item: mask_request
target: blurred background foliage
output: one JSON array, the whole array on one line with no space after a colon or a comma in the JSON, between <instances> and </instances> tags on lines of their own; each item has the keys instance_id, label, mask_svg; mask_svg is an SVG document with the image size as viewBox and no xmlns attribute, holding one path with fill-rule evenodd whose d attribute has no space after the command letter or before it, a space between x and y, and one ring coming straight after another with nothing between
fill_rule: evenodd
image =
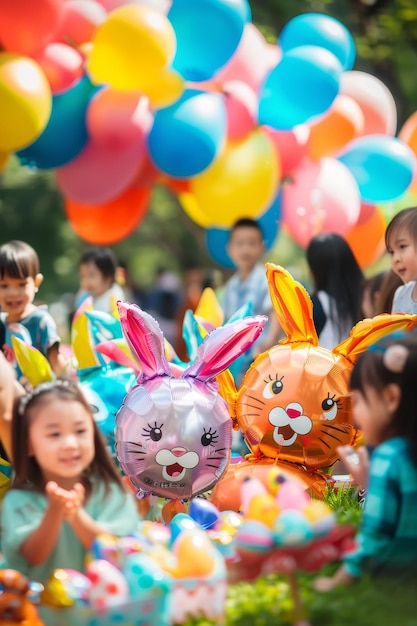
<instances>
[{"instance_id":1,"label":"blurred background foliage","mask_svg":"<svg viewBox=\"0 0 417 626\"><path fill-rule=\"evenodd\" d=\"M354 69L369 72L385 83L395 98L398 114L398 129L417 108L417 82L414 77L417 64L417 0L291 0L251 0L253 21L271 42L276 42L282 27L293 17L304 12L324 12L342 21L352 34L356 43L357 57ZM23 239L35 247L39 254L45 280L40 294L43 301L50 303L65 293L74 293L78 286L77 262L82 252L89 244L79 239L66 220L62 198L56 187L51 173L20 166L16 157L12 156L0 177L0 208L1 242L13 239ZM154 189L147 214L134 233L123 241L112 247L120 260L126 264L130 280L141 290L151 287L160 268L171 269L180 275L189 267L198 266L208 268L218 267L206 251L204 230L189 219L172 193L162 185ZM281 230L274 246L268 253L268 260L284 265L299 278L307 280L303 251ZM228 272L223 268L219 268L226 279ZM370 274L374 268L368 268Z\"/></svg>"}]
</instances>

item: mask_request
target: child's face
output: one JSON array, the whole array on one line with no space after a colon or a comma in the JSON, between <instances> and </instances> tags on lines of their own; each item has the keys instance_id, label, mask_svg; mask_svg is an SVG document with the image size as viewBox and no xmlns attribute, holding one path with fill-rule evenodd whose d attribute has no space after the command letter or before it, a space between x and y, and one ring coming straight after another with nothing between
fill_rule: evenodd
<instances>
[{"instance_id":1,"label":"child's face","mask_svg":"<svg viewBox=\"0 0 417 626\"><path fill-rule=\"evenodd\" d=\"M404 283L411 281L417 280L417 252L414 239L406 230L399 230L393 233L389 242L389 252L391 256L391 265L394 272L402 279Z\"/></svg>"},{"instance_id":2,"label":"child's face","mask_svg":"<svg viewBox=\"0 0 417 626\"><path fill-rule=\"evenodd\" d=\"M260 261L265 251L261 233L255 228L245 226L237 229L232 233L227 248L227 252L239 271L243 273L248 273L252 270L256 263Z\"/></svg>"},{"instance_id":3,"label":"child's face","mask_svg":"<svg viewBox=\"0 0 417 626\"><path fill-rule=\"evenodd\" d=\"M370 386L366 387L366 396L358 390L352 390L352 403L353 415L356 426L361 430L366 444L369 445L379 445L386 437L386 433L390 431L393 414L397 407L399 399L398 396L391 396L391 384L380 392Z\"/></svg>"},{"instance_id":4,"label":"child's face","mask_svg":"<svg viewBox=\"0 0 417 626\"><path fill-rule=\"evenodd\" d=\"M51 398L49 402L43 402L38 407L34 407L30 414L31 423L29 429L29 455L35 457L41 469L45 482L54 481L60 486L66 489L72 488L73 484L79 480L83 472L93 461L95 451L94 446L94 429L91 415L82 404L76 401Z\"/></svg>"},{"instance_id":5,"label":"child's face","mask_svg":"<svg viewBox=\"0 0 417 626\"><path fill-rule=\"evenodd\" d=\"M94 263L84 263L80 265L79 270L80 284L81 290L88 292L93 298L97 298L107 291L112 286L112 281L110 277L105 277Z\"/></svg>"},{"instance_id":6,"label":"child's face","mask_svg":"<svg viewBox=\"0 0 417 626\"><path fill-rule=\"evenodd\" d=\"M6 275L0 280L0 305L2 312L7 313L7 322L17 321L25 317L30 312L35 295L42 280L42 275L38 274L35 278L31 277L13 278Z\"/></svg>"}]
</instances>

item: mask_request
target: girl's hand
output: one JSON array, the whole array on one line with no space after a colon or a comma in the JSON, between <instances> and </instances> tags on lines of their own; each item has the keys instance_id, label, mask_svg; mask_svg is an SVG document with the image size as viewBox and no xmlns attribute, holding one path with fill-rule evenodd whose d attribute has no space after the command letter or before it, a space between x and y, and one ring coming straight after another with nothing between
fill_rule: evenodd
<instances>
[{"instance_id":1,"label":"girl's hand","mask_svg":"<svg viewBox=\"0 0 417 626\"><path fill-rule=\"evenodd\" d=\"M312 586L315 591L322 592L326 593L332 590L337 584L334 579L334 577L321 576L312 581Z\"/></svg>"},{"instance_id":2,"label":"girl's hand","mask_svg":"<svg viewBox=\"0 0 417 626\"><path fill-rule=\"evenodd\" d=\"M83 506L85 499L85 490L84 486L80 483L76 483L73 488L69 493L71 494L71 499L67 503L65 517L67 520L71 520Z\"/></svg>"},{"instance_id":3,"label":"girl's hand","mask_svg":"<svg viewBox=\"0 0 417 626\"><path fill-rule=\"evenodd\" d=\"M318 577L312 581L312 586L316 591L323 592L328 592L338 586L347 586L353 583L356 579L348 573L343 564L336 572L333 576L329 577L323 576Z\"/></svg>"},{"instance_id":4,"label":"girl's hand","mask_svg":"<svg viewBox=\"0 0 417 626\"><path fill-rule=\"evenodd\" d=\"M368 452L365 446L362 446L356 449L351 446L339 446L337 450L343 463L358 485L365 489L367 487L369 463L369 457Z\"/></svg>"},{"instance_id":5,"label":"girl's hand","mask_svg":"<svg viewBox=\"0 0 417 626\"><path fill-rule=\"evenodd\" d=\"M59 487L57 483L53 481L49 481L46 485L45 490L50 506L57 512L64 514L67 507L70 497L70 492L60 487Z\"/></svg>"}]
</instances>

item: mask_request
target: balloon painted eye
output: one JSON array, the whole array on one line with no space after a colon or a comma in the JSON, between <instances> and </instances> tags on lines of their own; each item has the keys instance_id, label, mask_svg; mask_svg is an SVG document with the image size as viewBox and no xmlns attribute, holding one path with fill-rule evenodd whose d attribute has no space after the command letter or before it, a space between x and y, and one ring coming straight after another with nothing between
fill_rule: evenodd
<instances>
[{"instance_id":1,"label":"balloon painted eye","mask_svg":"<svg viewBox=\"0 0 417 626\"><path fill-rule=\"evenodd\" d=\"M328 393L328 397L323 400L321 405L323 412L323 418L327 420L333 420L336 416L338 412L339 405L339 401L335 399L335 396L330 396Z\"/></svg>"},{"instance_id":2,"label":"balloon painted eye","mask_svg":"<svg viewBox=\"0 0 417 626\"><path fill-rule=\"evenodd\" d=\"M271 398L281 393L284 387L283 382L283 376L280 378L276 377L275 379L270 378L269 380L265 380L266 385L263 391L263 396L266 398Z\"/></svg>"},{"instance_id":3,"label":"balloon painted eye","mask_svg":"<svg viewBox=\"0 0 417 626\"><path fill-rule=\"evenodd\" d=\"M325 411L327 411L331 409L336 403L334 399L334 398L329 397L322 401L322 409Z\"/></svg>"},{"instance_id":4,"label":"balloon painted eye","mask_svg":"<svg viewBox=\"0 0 417 626\"><path fill-rule=\"evenodd\" d=\"M201 444L205 447L206 447L213 444L217 441L218 437L217 435L217 431L215 431L211 432L211 428L209 431L205 431L201 438Z\"/></svg>"},{"instance_id":5,"label":"balloon painted eye","mask_svg":"<svg viewBox=\"0 0 417 626\"><path fill-rule=\"evenodd\" d=\"M149 437L152 441L156 442L159 441L162 437L162 428L163 424L162 423L159 427L155 421L154 425L152 425L148 424L149 429L144 428L143 431L143 436L145 437Z\"/></svg>"}]
</instances>

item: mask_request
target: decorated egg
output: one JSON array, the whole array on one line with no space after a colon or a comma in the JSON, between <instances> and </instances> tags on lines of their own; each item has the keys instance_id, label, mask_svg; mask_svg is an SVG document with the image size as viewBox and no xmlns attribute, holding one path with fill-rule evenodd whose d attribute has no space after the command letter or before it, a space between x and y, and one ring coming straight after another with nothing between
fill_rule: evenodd
<instances>
[{"instance_id":1,"label":"decorated egg","mask_svg":"<svg viewBox=\"0 0 417 626\"><path fill-rule=\"evenodd\" d=\"M312 528L310 523L304 515L300 511L294 510L286 510L279 514L275 522L273 529L273 538L276 544L282 546L295 546L303 544L311 540L313 536Z\"/></svg>"},{"instance_id":2,"label":"decorated egg","mask_svg":"<svg viewBox=\"0 0 417 626\"><path fill-rule=\"evenodd\" d=\"M261 521L270 528L272 528L277 517L280 511L280 508L275 499L272 495L266 493L263 495L257 495L253 497L248 506L247 518L254 519Z\"/></svg>"},{"instance_id":3,"label":"decorated egg","mask_svg":"<svg viewBox=\"0 0 417 626\"><path fill-rule=\"evenodd\" d=\"M235 536L235 542L236 550L241 553L263 554L270 550L274 543L274 540L272 532L267 526L258 520L244 519L241 526L238 530Z\"/></svg>"},{"instance_id":4,"label":"decorated egg","mask_svg":"<svg viewBox=\"0 0 417 626\"><path fill-rule=\"evenodd\" d=\"M282 510L290 509L295 510L301 510L304 506L310 502L310 498L303 487L297 482L293 480L284 480L277 491L276 500Z\"/></svg>"},{"instance_id":5,"label":"decorated egg","mask_svg":"<svg viewBox=\"0 0 417 626\"><path fill-rule=\"evenodd\" d=\"M317 500L313 500L303 508L303 513L310 523L315 536L324 536L329 533L336 523L336 519L335 515L328 505L322 501Z\"/></svg>"},{"instance_id":6,"label":"decorated egg","mask_svg":"<svg viewBox=\"0 0 417 626\"><path fill-rule=\"evenodd\" d=\"M68 607L75 604L75 599L70 595L68 587L69 585L69 579L70 575L67 570L58 568L54 570L46 582L43 590L40 595L42 603L50 606L59 607Z\"/></svg>"},{"instance_id":7,"label":"decorated egg","mask_svg":"<svg viewBox=\"0 0 417 626\"><path fill-rule=\"evenodd\" d=\"M89 603L92 608L97 610L102 611L127 601L129 596L129 591L128 584L124 575L119 569L109 562L104 560L94 560L87 565L86 574L91 582L91 587L89 593Z\"/></svg>"},{"instance_id":8,"label":"decorated egg","mask_svg":"<svg viewBox=\"0 0 417 626\"><path fill-rule=\"evenodd\" d=\"M123 570L128 586L131 597L139 598L148 595L153 590L157 588L161 590L168 591L171 587L172 582L170 576L159 568L153 559L149 555L137 553L127 557Z\"/></svg>"},{"instance_id":9,"label":"decorated egg","mask_svg":"<svg viewBox=\"0 0 417 626\"><path fill-rule=\"evenodd\" d=\"M173 576L180 578L203 577L209 576L215 570L215 560L213 552L216 548L212 544L206 532L200 529L184 530L176 539L172 547L173 554L176 556L177 562L175 570L171 572Z\"/></svg>"}]
</instances>

